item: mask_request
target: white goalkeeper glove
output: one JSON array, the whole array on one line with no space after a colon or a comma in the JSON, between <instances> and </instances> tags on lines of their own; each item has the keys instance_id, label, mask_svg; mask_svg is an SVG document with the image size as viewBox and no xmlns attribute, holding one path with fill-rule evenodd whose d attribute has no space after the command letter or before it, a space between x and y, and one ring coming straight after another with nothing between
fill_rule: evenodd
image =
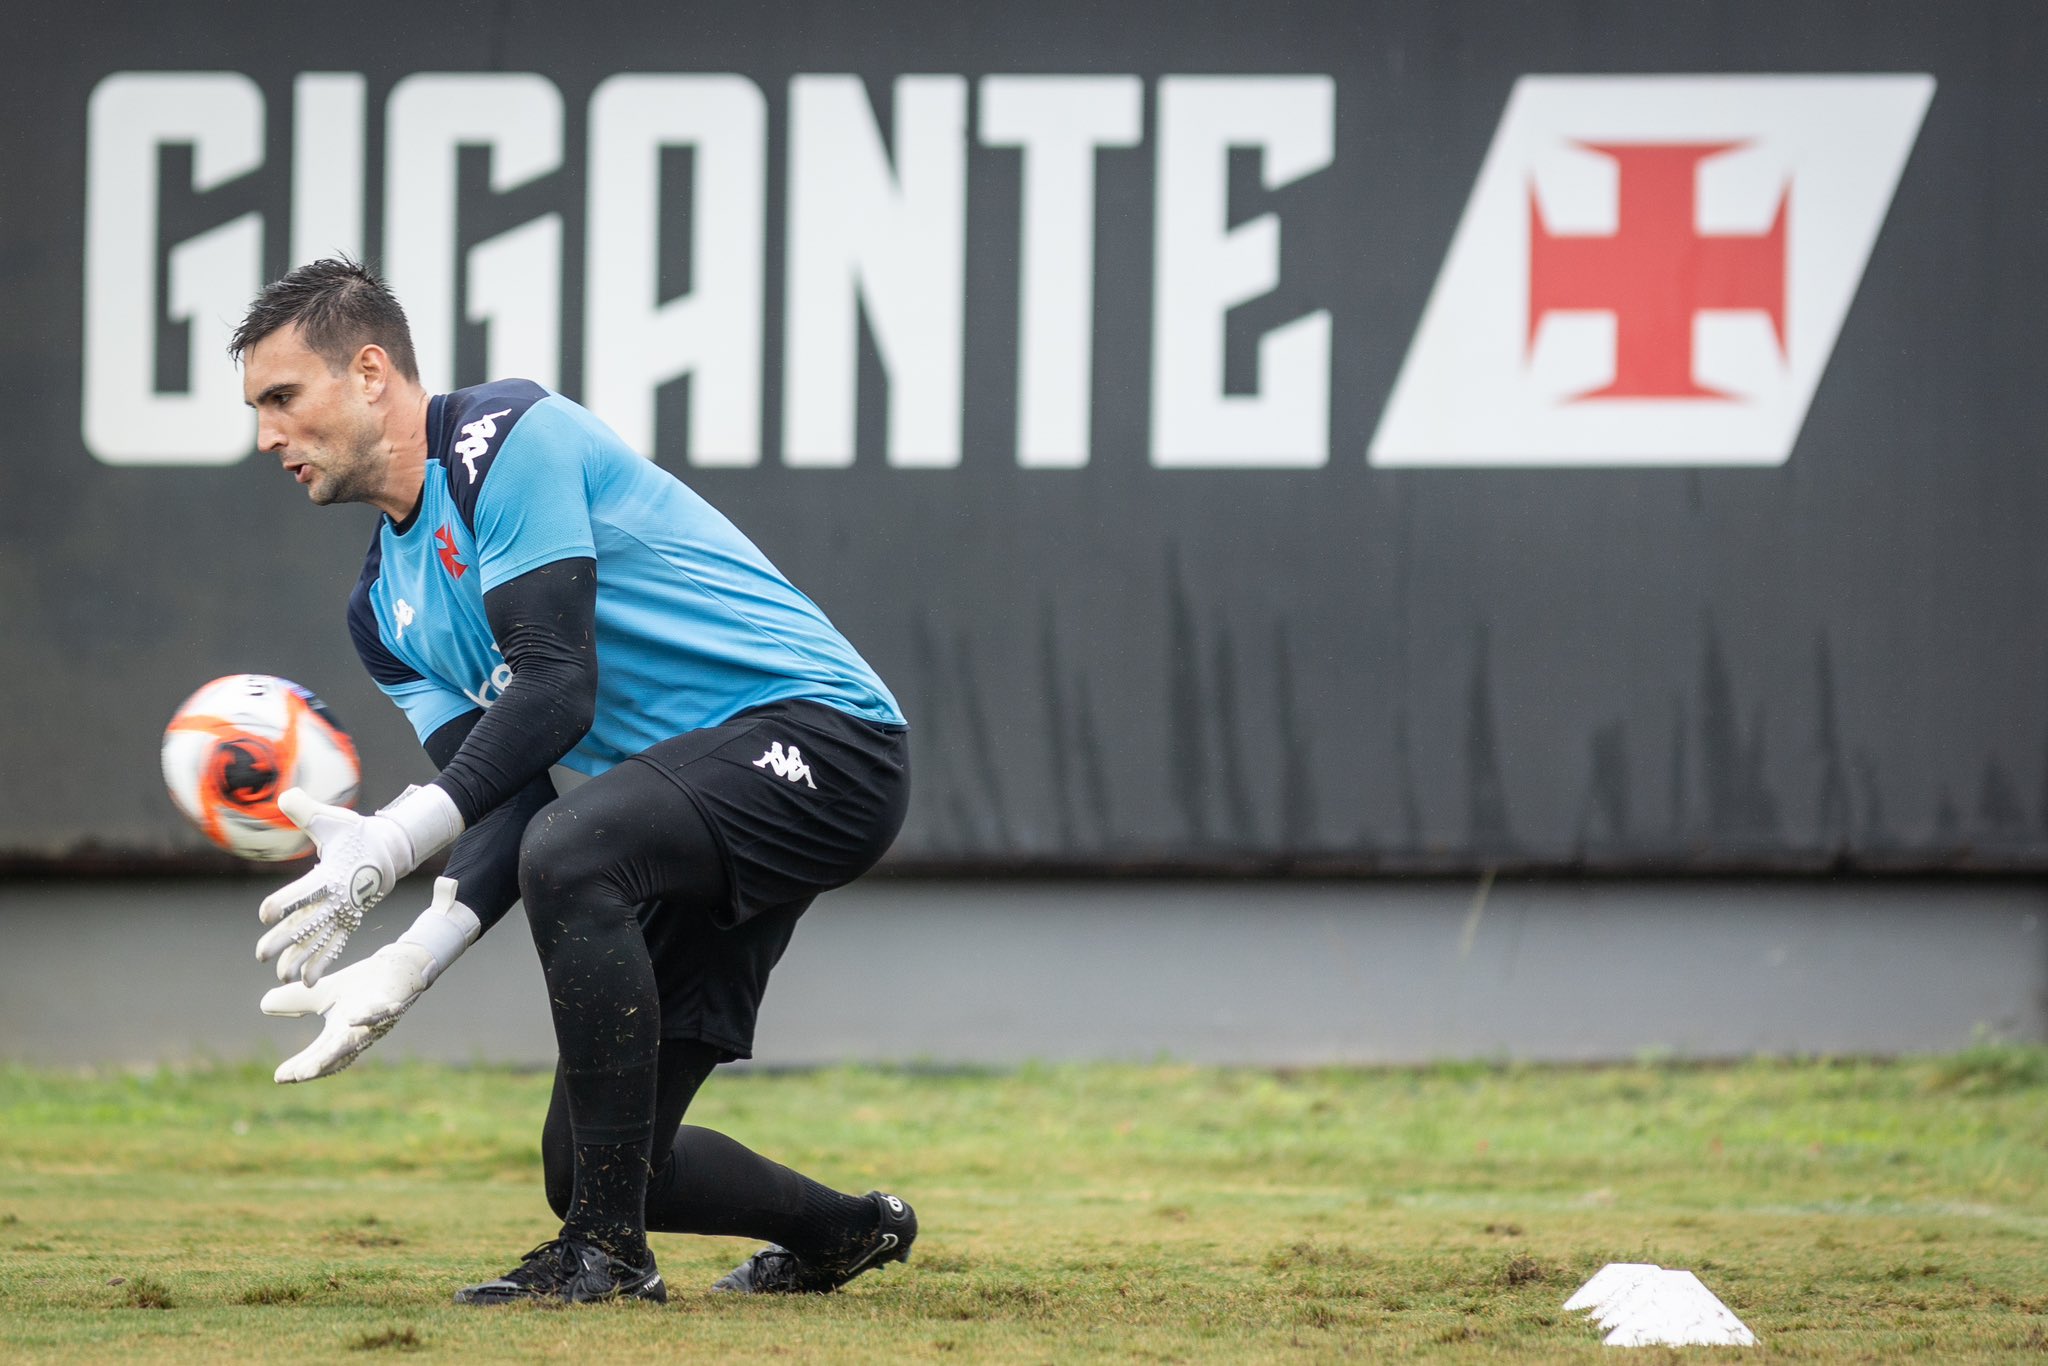
<instances>
[{"instance_id":1,"label":"white goalkeeper glove","mask_svg":"<svg viewBox=\"0 0 2048 1366\"><path fill-rule=\"evenodd\" d=\"M346 808L320 803L296 786L279 796L278 808L313 839L318 860L309 872L264 899L258 912L263 923L274 927L258 941L258 961L277 959L277 979L315 985L326 967L342 954L350 934L361 926L364 914L394 888L398 880L460 835L464 824L452 799L439 786L411 787L374 815L365 816Z\"/></svg>"},{"instance_id":2,"label":"white goalkeeper glove","mask_svg":"<svg viewBox=\"0 0 2048 1366\"><path fill-rule=\"evenodd\" d=\"M444 877L436 879L433 901L406 933L365 960L342 969L313 986L294 982L269 990L260 1003L264 1014L294 1018L318 1012L326 1021L315 1042L277 1067L274 1078L280 1084L308 1081L341 1071L393 1028L410 1005L474 942L482 930L479 919L457 899L457 881Z\"/></svg>"}]
</instances>

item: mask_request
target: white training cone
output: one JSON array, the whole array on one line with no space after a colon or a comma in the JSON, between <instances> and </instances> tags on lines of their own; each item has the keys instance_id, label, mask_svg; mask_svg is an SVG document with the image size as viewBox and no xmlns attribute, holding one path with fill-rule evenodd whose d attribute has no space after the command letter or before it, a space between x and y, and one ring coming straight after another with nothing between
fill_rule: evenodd
<instances>
[{"instance_id":1,"label":"white training cone","mask_svg":"<svg viewBox=\"0 0 2048 1366\"><path fill-rule=\"evenodd\" d=\"M1594 1322L1610 1330L1603 1341L1609 1346L1755 1345L1757 1338L1691 1271L1666 1269L1649 1264L1609 1264L1566 1302L1567 1310L1591 1310Z\"/></svg>"},{"instance_id":2,"label":"white training cone","mask_svg":"<svg viewBox=\"0 0 2048 1366\"><path fill-rule=\"evenodd\" d=\"M1654 1264L1617 1263L1604 1266L1562 1306L1567 1311L1597 1311L1626 1293L1645 1278L1657 1275L1662 1269Z\"/></svg>"}]
</instances>

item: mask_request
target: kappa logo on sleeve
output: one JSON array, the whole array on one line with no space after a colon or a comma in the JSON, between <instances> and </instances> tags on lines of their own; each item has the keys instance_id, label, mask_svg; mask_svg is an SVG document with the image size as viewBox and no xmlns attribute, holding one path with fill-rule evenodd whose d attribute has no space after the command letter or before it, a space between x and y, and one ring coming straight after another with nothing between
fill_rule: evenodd
<instances>
[{"instance_id":1,"label":"kappa logo on sleeve","mask_svg":"<svg viewBox=\"0 0 2048 1366\"><path fill-rule=\"evenodd\" d=\"M1514 87L1378 428L1369 455L1377 466L1777 465L1788 459L1855 294L1935 87L1930 75L1523 77Z\"/></svg>"},{"instance_id":2,"label":"kappa logo on sleeve","mask_svg":"<svg viewBox=\"0 0 2048 1366\"><path fill-rule=\"evenodd\" d=\"M478 479L478 470L475 461L489 451L491 441L497 434L496 420L510 414L510 408L480 417L460 428L465 438L454 445L455 452L460 455L471 485Z\"/></svg>"}]
</instances>

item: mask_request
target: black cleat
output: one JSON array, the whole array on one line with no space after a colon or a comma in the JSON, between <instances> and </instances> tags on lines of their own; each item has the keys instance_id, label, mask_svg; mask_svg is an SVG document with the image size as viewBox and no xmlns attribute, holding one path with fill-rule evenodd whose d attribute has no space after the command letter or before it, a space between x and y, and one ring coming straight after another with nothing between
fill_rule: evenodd
<instances>
[{"instance_id":1,"label":"black cleat","mask_svg":"<svg viewBox=\"0 0 2048 1366\"><path fill-rule=\"evenodd\" d=\"M586 1303L619 1299L637 1299L666 1303L666 1287L651 1258L645 1268L630 1267L594 1244L558 1237L530 1251L519 1266L498 1279L456 1291L454 1299L457 1304L494 1305L528 1302Z\"/></svg>"},{"instance_id":2,"label":"black cleat","mask_svg":"<svg viewBox=\"0 0 2048 1366\"><path fill-rule=\"evenodd\" d=\"M807 1259L774 1244L760 1251L712 1285L714 1291L748 1293L830 1293L863 1272L889 1262L907 1262L917 1234L917 1220L912 1208L898 1197L873 1191L867 1197L879 1211L876 1229L838 1257Z\"/></svg>"}]
</instances>

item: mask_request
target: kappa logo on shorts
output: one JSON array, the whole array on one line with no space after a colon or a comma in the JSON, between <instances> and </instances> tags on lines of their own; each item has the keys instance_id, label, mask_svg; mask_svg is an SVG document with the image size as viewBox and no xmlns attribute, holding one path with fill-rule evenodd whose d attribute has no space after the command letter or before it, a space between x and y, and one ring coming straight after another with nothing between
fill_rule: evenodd
<instances>
[{"instance_id":1,"label":"kappa logo on shorts","mask_svg":"<svg viewBox=\"0 0 2048 1366\"><path fill-rule=\"evenodd\" d=\"M780 742L773 742L770 748L753 766L772 770L776 775L793 783L800 781L815 791L816 785L812 779L810 766L803 760L800 750L793 745L786 749Z\"/></svg>"}]
</instances>

